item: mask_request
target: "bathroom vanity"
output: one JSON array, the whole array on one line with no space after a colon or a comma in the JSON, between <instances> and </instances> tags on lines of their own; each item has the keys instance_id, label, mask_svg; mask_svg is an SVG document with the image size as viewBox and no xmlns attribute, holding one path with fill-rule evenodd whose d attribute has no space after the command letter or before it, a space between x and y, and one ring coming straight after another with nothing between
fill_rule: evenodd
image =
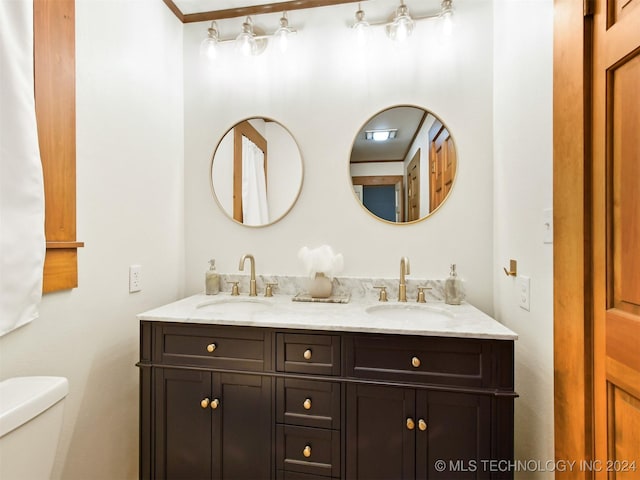
<instances>
[{"instance_id":1,"label":"bathroom vanity","mask_svg":"<svg viewBox=\"0 0 640 480\"><path fill-rule=\"evenodd\" d=\"M514 342L517 335L470 305L361 304L356 302L342 305L291 302L291 298L233 297L223 294L213 297L196 295L139 315L141 339L140 374L140 479L247 479L390 479L513 478L502 460L513 460Z\"/></svg>"}]
</instances>

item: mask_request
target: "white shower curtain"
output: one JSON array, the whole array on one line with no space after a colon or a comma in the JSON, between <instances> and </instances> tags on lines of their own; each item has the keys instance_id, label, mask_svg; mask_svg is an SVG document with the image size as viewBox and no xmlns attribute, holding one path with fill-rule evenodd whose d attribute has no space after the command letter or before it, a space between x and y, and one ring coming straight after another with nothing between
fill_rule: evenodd
<instances>
[{"instance_id":1,"label":"white shower curtain","mask_svg":"<svg viewBox=\"0 0 640 480\"><path fill-rule=\"evenodd\" d=\"M264 153L249 138L242 136L242 193L243 223L247 225L263 225L269 222L268 217L268 207L266 191L266 182L264 166Z\"/></svg>"},{"instance_id":2,"label":"white shower curtain","mask_svg":"<svg viewBox=\"0 0 640 480\"><path fill-rule=\"evenodd\" d=\"M41 298L43 266L45 252L43 179L38 143L35 113L33 70L33 0L0 0L0 337L38 317L38 308Z\"/></svg>"}]
</instances>

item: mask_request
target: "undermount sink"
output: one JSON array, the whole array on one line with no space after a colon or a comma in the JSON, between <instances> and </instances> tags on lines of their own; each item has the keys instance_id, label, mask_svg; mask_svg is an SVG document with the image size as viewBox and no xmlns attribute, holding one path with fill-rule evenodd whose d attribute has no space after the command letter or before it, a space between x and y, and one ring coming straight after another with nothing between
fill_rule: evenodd
<instances>
[{"instance_id":1,"label":"undermount sink","mask_svg":"<svg viewBox=\"0 0 640 480\"><path fill-rule=\"evenodd\" d=\"M452 313L444 309L428 305L396 303L391 304L377 305L366 308L366 313L372 315L383 318L401 320L401 319L420 320L451 320L454 316Z\"/></svg>"},{"instance_id":2,"label":"undermount sink","mask_svg":"<svg viewBox=\"0 0 640 480\"><path fill-rule=\"evenodd\" d=\"M230 298L217 299L201 303L197 307L198 310L222 314L240 314L244 315L263 311L272 307L273 307L273 303L267 300L251 297L228 297Z\"/></svg>"}]
</instances>

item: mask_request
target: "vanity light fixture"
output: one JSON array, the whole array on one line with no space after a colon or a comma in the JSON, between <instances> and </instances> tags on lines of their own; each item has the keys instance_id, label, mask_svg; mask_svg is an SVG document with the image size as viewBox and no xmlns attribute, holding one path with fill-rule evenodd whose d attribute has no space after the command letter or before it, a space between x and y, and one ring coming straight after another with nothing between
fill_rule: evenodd
<instances>
[{"instance_id":1,"label":"vanity light fixture","mask_svg":"<svg viewBox=\"0 0 640 480\"><path fill-rule=\"evenodd\" d=\"M287 14L285 11L280 19L280 25L273 34L265 34L258 28L254 26L252 18L248 15L242 24L241 31L235 38L221 39L215 20L207 30L207 37L200 43L200 53L204 58L211 59L215 58L220 44L234 42L238 51L245 56L252 56L261 54L266 48L269 39L273 38L275 42L279 47L282 52L286 51L288 45L289 37L298 32L294 28L290 27L288 22Z\"/></svg>"},{"instance_id":2,"label":"vanity light fixture","mask_svg":"<svg viewBox=\"0 0 640 480\"><path fill-rule=\"evenodd\" d=\"M369 23L365 19L365 14L361 7L359 2L358 9L355 14L356 22L351 26L354 31L359 45L365 45L366 41L369 30Z\"/></svg>"},{"instance_id":3,"label":"vanity light fixture","mask_svg":"<svg viewBox=\"0 0 640 480\"><path fill-rule=\"evenodd\" d=\"M378 142L386 141L392 139L396 138L397 134L397 129L380 129L376 130L369 130L365 131L365 140L372 140Z\"/></svg>"},{"instance_id":4,"label":"vanity light fixture","mask_svg":"<svg viewBox=\"0 0 640 480\"><path fill-rule=\"evenodd\" d=\"M384 22L369 23L364 20L365 14L359 3L358 8L355 14L355 23L350 27L358 33L358 42L360 42L365 33L359 34L368 30L370 26L384 26L388 37L393 40L401 43L411 36L416 21L428 19L438 19L442 22L443 28L443 34L450 35L452 30L453 0L442 0L440 9L436 12L418 16L411 16L407 5L401 0L399 5L395 10L392 20Z\"/></svg>"},{"instance_id":5,"label":"vanity light fixture","mask_svg":"<svg viewBox=\"0 0 640 480\"><path fill-rule=\"evenodd\" d=\"M386 25L386 32L388 37L395 41L403 42L411 35L414 26L414 22L403 0L401 0L401 4L397 7L393 21Z\"/></svg>"},{"instance_id":6,"label":"vanity light fixture","mask_svg":"<svg viewBox=\"0 0 640 480\"><path fill-rule=\"evenodd\" d=\"M214 59L217 55L217 48L219 37L216 21L212 21L210 26L207 31L208 31L207 37L201 42L200 47L200 55L210 60Z\"/></svg>"},{"instance_id":7,"label":"vanity light fixture","mask_svg":"<svg viewBox=\"0 0 640 480\"><path fill-rule=\"evenodd\" d=\"M242 25L242 31L236 38L235 42L238 50L245 56L250 56L258 54L258 43L253 28L253 23L251 17L247 16L245 21Z\"/></svg>"},{"instance_id":8,"label":"vanity light fixture","mask_svg":"<svg viewBox=\"0 0 640 480\"><path fill-rule=\"evenodd\" d=\"M289 37L297 32L296 30L290 27L288 23L287 13L283 11L283 15L280 19L280 27L275 31L273 35L274 39L280 50L283 54L288 49Z\"/></svg>"},{"instance_id":9,"label":"vanity light fixture","mask_svg":"<svg viewBox=\"0 0 640 480\"><path fill-rule=\"evenodd\" d=\"M442 23L443 33L448 36L451 36L453 28L453 4L452 0L442 0L441 11L439 17Z\"/></svg>"}]
</instances>

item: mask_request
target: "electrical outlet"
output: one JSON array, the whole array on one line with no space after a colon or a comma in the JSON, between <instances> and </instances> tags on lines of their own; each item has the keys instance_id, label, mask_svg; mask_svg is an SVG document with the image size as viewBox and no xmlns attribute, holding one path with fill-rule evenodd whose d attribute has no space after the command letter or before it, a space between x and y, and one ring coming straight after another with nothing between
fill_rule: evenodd
<instances>
[{"instance_id":1,"label":"electrical outlet","mask_svg":"<svg viewBox=\"0 0 640 480\"><path fill-rule=\"evenodd\" d=\"M517 293L519 301L519 307L527 311L530 311L530 277L522 276L518 276L518 280L517 285L518 291Z\"/></svg>"},{"instance_id":2,"label":"electrical outlet","mask_svg":"<svg viewBox=\"0 0 640 480\"><path fill-rule=\"evenodd\" d=\"M141 285L141 265L130 265L129 270L129 292L131 293L138 292L142 290Z\"/></svg>"}]
</instances>

